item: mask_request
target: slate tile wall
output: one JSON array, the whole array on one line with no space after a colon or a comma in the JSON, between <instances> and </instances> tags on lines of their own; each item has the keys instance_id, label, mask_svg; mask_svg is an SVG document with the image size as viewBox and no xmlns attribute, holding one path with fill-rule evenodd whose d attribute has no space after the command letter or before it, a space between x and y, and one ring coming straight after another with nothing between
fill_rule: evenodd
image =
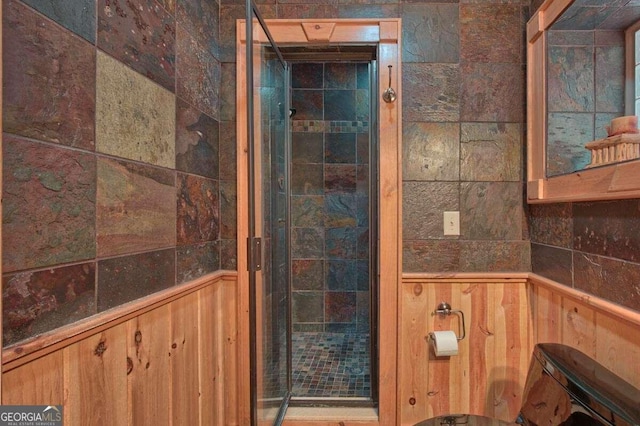
<instances>
[{"instance_id":1,"label":"slate tile wall","mask_svg":"<svg viewBox=\"0 0 640 426\"><path fill-rule=\"evenodd\" d=\"M208 0L135 0L129 1L83 0L7 1L3 2L4 73L3 168L3 287L4 343L8 345L222 268L236 269L235 102L228 88L221 92L221 80L235 78L235 66L220 66L219 3Z\"/></svg>"}]
</instances>

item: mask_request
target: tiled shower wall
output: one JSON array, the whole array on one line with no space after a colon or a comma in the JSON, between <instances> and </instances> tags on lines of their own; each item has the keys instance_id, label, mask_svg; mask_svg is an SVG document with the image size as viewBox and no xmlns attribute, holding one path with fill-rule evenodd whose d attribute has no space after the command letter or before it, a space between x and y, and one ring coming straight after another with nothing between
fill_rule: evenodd
<instances>
[{"instance_id":1,"label":"tiled shower wall","mask_svg":"<svg viewBox=\"0 0 640 426\"><path fill-rule=\"evenodd\" d=\"M218 4L207 0L144 0L120 1L72 0L61 2L53 0L3 1L4 142L3 147L3 286L4 344L10 344L217 270L236 269L236 193L234 124L221 119Z\"/></svg>"},{"instance_id":2,"label":"tiled shower wall","mask_svg":"<svg viewBox=\"0 0 640 426\"><path fill-rule=\"evenodd\" d=\"M369 78L368 63L296 63L292 65L292 107L297 110L292 123L292 177L291 181L293 324L293 331L364 332L369 331L369 167Z\"/></svg>"},{"instance_id":3,"label":"tiled shower wall","mask_svg":"<svg viewBox=\"0 0 640 426\"><path fill-rule=\"evenodd\" d=\"M444 1L348 0L325 2L305 0L258 2L264 18L402 18L402 45L403 77L401 98L403 103L403 240L404 270L408 272L473 271L527 271L530 267L530 246L527 235L523 196L525 97L525 54L524 33L529 14L529 0ZM234 38L235 19L243 17L244 7L236 2L222 2L221 7L221 52L223 88L233 81L233 73L235 57ZM443 211L460 211L461 236L443 236Z\"/></svg>"}]
</instances>

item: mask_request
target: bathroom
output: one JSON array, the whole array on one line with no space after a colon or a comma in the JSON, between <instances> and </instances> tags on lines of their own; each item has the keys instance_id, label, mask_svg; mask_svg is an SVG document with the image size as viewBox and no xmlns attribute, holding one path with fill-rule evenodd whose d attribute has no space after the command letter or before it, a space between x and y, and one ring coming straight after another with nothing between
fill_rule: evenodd
<instances>
[{"instance_id":1,"label":"bathroom","mask_svg":"<svg viewBox=\"0 0 640 426\"><path fill-rule=\"evenodd\" d=\"M200 416L201 424L247 424L250 403L245 393L250 362L242 339L249 318L235 275L246 262L238 248L238 191L246 191L236 172L236 20L245 18L245 6L240 2L204 0L72 1L3 1L3 403L65 404L72 425L91 415L124 424L116 419L156 418L158 423L197 424L184 419ZM514 418L532 341L543 335L566 338L589 352L602 350L597 326L628 331L615 336L638 335L638 326L602 317L588 306L565 298L550 287L536 287L534 292L527 277L531 271L572 289L639 311L638 200L525 204L525 24L540 2L261 1L258 6L264 19L402 18L402 279L397 292L397 371L380 379L380 424L411 424L441 412L460 410ZM485 331L479 338L496 343L475 344L451 363L430 358L422 338L433 327L449 327L432 321L428 314L442 298L472 316L469 326ZM530 320L535 309L563 302L568 331L563 336ZM442 213L460 211L460 236L443 236ZM99 368L116 368L121 359L131 359L133 368L123 367L110 383ZM77 369L68 361L90 350L92 368ZM603 233L588 244L576 244L574 237L591 228ZM606 245L624 233L630 245L613 252ZM469 381L464 375L476 359L485 359L482 370L475 370ZM207 374L213 379L200 393L194 384ZM640 350L629 336L627 353L638 356ZM111 325L108 312L128 312ZM211 325L213 339L197 323ZM442 278L438 273L461 274L455 279ZM484 355L490 350L506 365ZM627 377L640 377L631 365ZM24 375L34 378L34 393ZM485 400L470 397L479 392L488 396ZM70 330L60 337L56 329Z\"/></svg>"}]
</instances>

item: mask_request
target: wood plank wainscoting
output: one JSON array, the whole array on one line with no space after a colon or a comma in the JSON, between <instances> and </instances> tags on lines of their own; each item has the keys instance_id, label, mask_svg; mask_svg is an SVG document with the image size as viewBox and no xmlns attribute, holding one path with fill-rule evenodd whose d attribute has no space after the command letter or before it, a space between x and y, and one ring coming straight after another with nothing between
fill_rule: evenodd
<instances>
[{"instance_id":1,"label":"wood plank wainscoting","mask_svg":"<svg viewBox=\"0 0 640 426\"><path fill-rule=\"evenodd\" d=\"M399 362L399 411L402 425L412 425L421 420L446 413L471 413L511 420L517 417L533 344L546 342L563 343L581 350L640 389L640 313L619 306L536 275L525 273L503 274L404 274L401 295ZM459 343L459 356L435 359L426 337L431 330L458 329L457 318L453 315L444 320L431 314L442 300L449 302L453 309L461 309L465 314L467 337Z\"/></svg>"},{"instance_id":2,"label":"wood plank wainscoting","mask_svg":"<svg viewBox=\"0 0 640 426\"><path fill-rule=\"evenodd\" d=\"M171 425L244 425L239 414L240 400L246 398L239 383L238 322L246 314L238 310L238 290L235 272L223 271L149 297L6 350L3 354L3 404L64 404L65 424L70 425ZM401 289L398 358L398 424L411 425L424 419L446 413L463 412L497 417L505 420L514 419L518 411L531 351L535 342L559 342L580 349L635 386L640 386L640 314L533 274L504 273L500 274L404 274ZM431 330L458 329L456 316L443 319L431 314L441 300L465 312L467 337L460 342L460 354L448 359L435 359L425 338ZM313 426L375 424L344 419L339 421L299 422ZM393 424L382 420L384 426Z\"/></svg>"},{"instance_id":3,"label":"wood plank wainscoting","mask_svg":"<svg viewBox=\"0 0 640 426\"><path fill-rule=\"evenodd\" d=\"M237 353L237 272L219 271L188 283L148 297L8 349L3 352L3 383L2 404L64 404L64 425L231 425L238 424Z\"/></svg>"}]
</instances>

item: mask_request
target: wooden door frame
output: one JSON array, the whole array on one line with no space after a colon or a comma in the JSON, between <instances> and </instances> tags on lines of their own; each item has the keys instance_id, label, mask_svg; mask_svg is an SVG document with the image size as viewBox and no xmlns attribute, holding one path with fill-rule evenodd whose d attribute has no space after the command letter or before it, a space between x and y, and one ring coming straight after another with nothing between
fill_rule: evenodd
<instances>
[{"instance_id":1,"label":"wooden door frame","mask_svg":"<svg viewBox=\"0 0 640 426\"><path fill-rule=\"evenodd\" d=\"M398 327L400 314L399 295L402 272L402 183L401 108L402 104L401 71L401 19L311 19L299 20L271 19L266 21L274 40L280 45L293 45L368 44L378 46L378 93L382 94L389 84L388 66L392 65L391 85L399 95L394 103L385 103L380 98L378 112L379 134L379 231L378 235L379 261L378 329L379 363L379 393L378 422L382 425L399 424L398 399ZM237 197L238 319L238 392L240 424L250 424L250 375L249 274L247 270L248 204L248 165L245 20L238 20L236 28L236 63L237 83L236 87L237 131Z\"/></svg>"}]
</instances>

